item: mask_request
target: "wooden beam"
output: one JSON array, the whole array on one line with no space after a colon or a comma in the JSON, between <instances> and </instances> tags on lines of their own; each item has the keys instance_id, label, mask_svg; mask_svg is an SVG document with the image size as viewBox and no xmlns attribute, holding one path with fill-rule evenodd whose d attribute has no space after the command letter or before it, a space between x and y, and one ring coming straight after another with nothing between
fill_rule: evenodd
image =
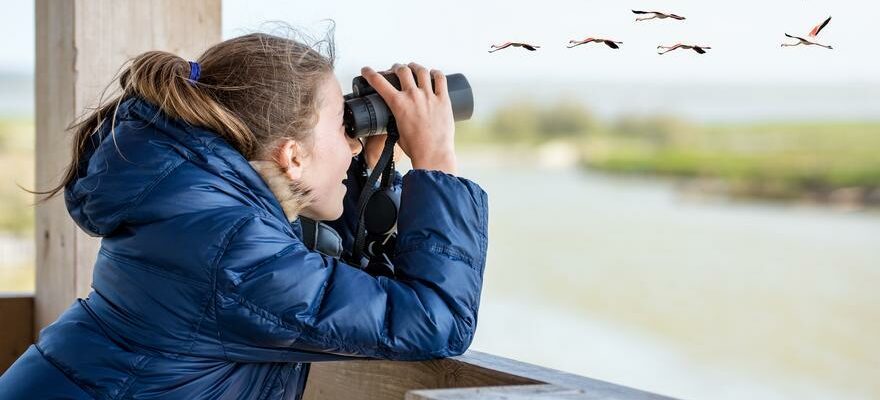
<instances>
[{"instance_id":1,"label":"wooden beam","mask_svg":"<svg viewBox=\"0 0 880 400\"><path fill-rule=\"evenodd\" d=\"M584 394L590 398L635 400L633 399L668 399L663 396L577 375L476 351L468 351L463 356L419 362L407 362L376 360L362 360L312 363L304 397L308 400L329 398L382 400L403 399L410 390L465 388L499 386L547 384Z\"/></svg>"},{"instance_id":2,"label":"wooden beam","mask_svg":"<svg viewBox=\"0 0 880 400\"><path fill-rule=\"evenodd\" d=\"M34 339L34 326L33 322L34 310L33 294L26 294L0 293L0 375L27 349Z\"/></svg>"},{"instance_id":3,"label":"wooden beam","mask_svg":"<svg viewBox=\"0 0 880 400\"><path fill-rule=\"evenodd\" d=\"M582 390L565 388L547 384L534 385L502 386L473 388L451 389L421 390L406 392L405 400L468 400L472 399L493 400L579 400L598 399L584 393Z\"/></svg>"},{"instance_id":4,"label":"wooden beam","mask_svg":"<svg viewBox=\"0 0 880 400\"><path fill-rule=\"evenodd\" d=\"M145 51L156 49L170 51L190 60L221 39L221 0L176 1L172 0L72 0L68 1L36 0L36 186L42 190L57 183L70 160L71 136L64 130L76 117L97 104L100 94L111 81L125 61ZM79 230L70 218L60 195L36 208L36 264L35 322L37 331L52 322L79 297L86 297L90 290L92 271L100 241Z\"/></svg>"}]
</instances>

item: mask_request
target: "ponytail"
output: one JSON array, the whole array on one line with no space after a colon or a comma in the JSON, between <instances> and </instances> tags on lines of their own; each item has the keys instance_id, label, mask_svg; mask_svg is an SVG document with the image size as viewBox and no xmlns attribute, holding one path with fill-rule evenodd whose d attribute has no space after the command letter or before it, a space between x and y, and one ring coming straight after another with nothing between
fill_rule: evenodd
<instances>
[{"instance_id":1,"label":"ponytail","mask_svg":"<svg viewBox=\"0 0 880 400\"><path fill-rule=\"evenodd\" d=\"M45 195L37 204L47 201L77 179L88 146L104 124L109 122L111 135L115 134L115 118L118 105L129 96L137 96L155 105L169 117L212 130L228 142L249 160L257 156L270 143L279 138L307 139L317 120L318 108L318 85L328 74L332 74L334 58L332 38L328 39L330 54L326 56L309 46L298 41L260 33L255 33L224 41L210 48L194 64L165 51L148 51L134 58L118 77L122 92L105 103L99 102L99 106L67 128L74 134L71 162L58 185L46 191L25 191Z\"/></svg>"}]
</instances>

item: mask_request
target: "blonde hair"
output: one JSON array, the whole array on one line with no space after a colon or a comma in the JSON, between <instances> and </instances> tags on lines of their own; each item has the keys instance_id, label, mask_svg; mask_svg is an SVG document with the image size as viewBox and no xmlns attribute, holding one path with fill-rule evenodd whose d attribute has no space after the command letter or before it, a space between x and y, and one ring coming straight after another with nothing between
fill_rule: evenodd
<instances>
[{"instance_id":1,"label":"blonde hair","mask_svg":"<svg viewBox=\"0 0 880 400\"><path fill-rule=\"evenodd\" d=\"M279 139L292 139L302 143L311 143L314 125L318 122L319 87L333 72L335 55L331 28L324 40L310 45L297 40L264 33L253 33L220 42L206 50L197 60L201 67L198 81L190 81L190 63L177 55L162 51L148 51L130 60L130 65L123 70L118 79L122 92L105 103L101 103L69 127L75 136L71 162L59 184L48 191L28 191L35 194L48 194L37 203L50 199L76 179L79 164L92 136L96 134L104 123L110 123L112 135L116 109L122 100L131 96L138 96L153 104L170 117L212 130L227 141L249 161L264 156ZM286 194L297 203L295 207L288 201L285 211L302 209L310 197L307 188L291 183ZM262 164L259 171L263 177L276 176L276 171L267 171L268 165ZM326 45L326 55L320 52L320 44ZM278 188L278 182L272 182L272 188Z\"/></svg>"}]
</instances>

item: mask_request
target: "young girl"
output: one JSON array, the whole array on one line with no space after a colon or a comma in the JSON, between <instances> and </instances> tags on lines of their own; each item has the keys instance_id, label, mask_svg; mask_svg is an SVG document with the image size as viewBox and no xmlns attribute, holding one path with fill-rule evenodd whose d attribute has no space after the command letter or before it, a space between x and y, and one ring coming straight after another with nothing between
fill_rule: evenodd
<instances>
[{"instance_id":1,"label":"young girl","mask_svg":"<svg viewBox=\"0 0 880 400\"><path fill-rule=\"evenodd\" d=\"M300 399L310 362L355 358L422 360L463 354L475 332L487 246L487 195L475 182L455 176L454 123L444 75L413 63L392 67L402 83L399 91L367 66L361 73L389 105L398 122L401 149L410 157L413 169L397 181L402 185L394 277L373 276L338 259L311 250L303 244L299 216L331 222L342 237L352 237L352 201L361 191L347 175L359 156L374 164L383 142L371 139L365 156L358 141L347 136L343 125L343 95L333 73L333 51L326 55L298 41L265 34L252 34L218 43L192 63L166 52L148 52L138 56L119 78L123 93L76 125L73 160L65 178L49 197L62 190L71 218L89 235L102 237L89 297L76 300L0 378L0 399L76 398L80 399Z\"/></svg>"}]
</instances>

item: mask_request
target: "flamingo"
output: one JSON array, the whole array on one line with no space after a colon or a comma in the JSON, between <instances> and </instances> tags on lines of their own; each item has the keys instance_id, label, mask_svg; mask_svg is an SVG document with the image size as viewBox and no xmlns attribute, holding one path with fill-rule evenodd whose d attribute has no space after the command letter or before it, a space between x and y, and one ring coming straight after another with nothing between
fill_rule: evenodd
<instances>
[{"instance_id":1,"label":"flamingo","mask_svg":"<svg viewBox=\"0 0 880 400\"><path fill-rule=\"evenodd\" d=\"M615 41L609 39L605 39L589 37L579 41L575 40L571 40L568 42L572 45L567 46L567 48L572 48L584 44L594 42L599 42L603 43L609 47L613 49L619 49L618 45L623 44L623 42Z\"/></svg>"},{"instance_id":2,"label":"flamingo","mask_svg":"<svg viewBox=\"0 0 880 400\"><path fill-rule=\"evenodd\" d=\"M829 45L824 45L811 40L815 39L825 26L827 26L831 19L830 15L829 17L819 24L814 27L813 28L808 35L810 39L802 38L804 37L795 36L785 33L785 36L791 38L799 40L797 43L782 43L780 47L791 47L801 45L814 45L822 47L829 49L834 49Z\"/></svg>"},{"instance_id":3,"label":"flamingo","mask_svg":"<svg viewBox=\"0 0 880 400\"><path fill-rule=\"evenodd\" d=\"M685 17L670 13L666 13L654 11L646 11L632 10L633 13L640 15L647 14L651 14L651 16L642 18L636 18L636 21L643 21L653 19L661 19L672 18L678 20L685 20Z\"/></svg>"},{"instance_id":4,"label":"flamingo","mask_svg":"<svg viewBox=\"0 0 880 400\"><path fill-rule=\"evenodd\" d=\"M666 50L658 53L659 54L664 54L677 49L684 49L689 50L691 49L695 51L700 54L705 54L707 49L711 49L711 47L705 46L691 45L687 45L679 43L672 46L658 46L657 49L664 49Z\"/></svg>"},{"instance_id":5,"label":"flamingo","mask_svg":"<svg viewBox=\"0 0 880 400\"><path fill-rule=\"evenodd\" d=\"M530 51L534 51L540 47L540 46L528 44L529 43L513 42L506 42L500 45L491 45L492 50L487 51L490 52L494 52L511 46L516 47L522 47Z\"/></svg>"}]
</instances>

